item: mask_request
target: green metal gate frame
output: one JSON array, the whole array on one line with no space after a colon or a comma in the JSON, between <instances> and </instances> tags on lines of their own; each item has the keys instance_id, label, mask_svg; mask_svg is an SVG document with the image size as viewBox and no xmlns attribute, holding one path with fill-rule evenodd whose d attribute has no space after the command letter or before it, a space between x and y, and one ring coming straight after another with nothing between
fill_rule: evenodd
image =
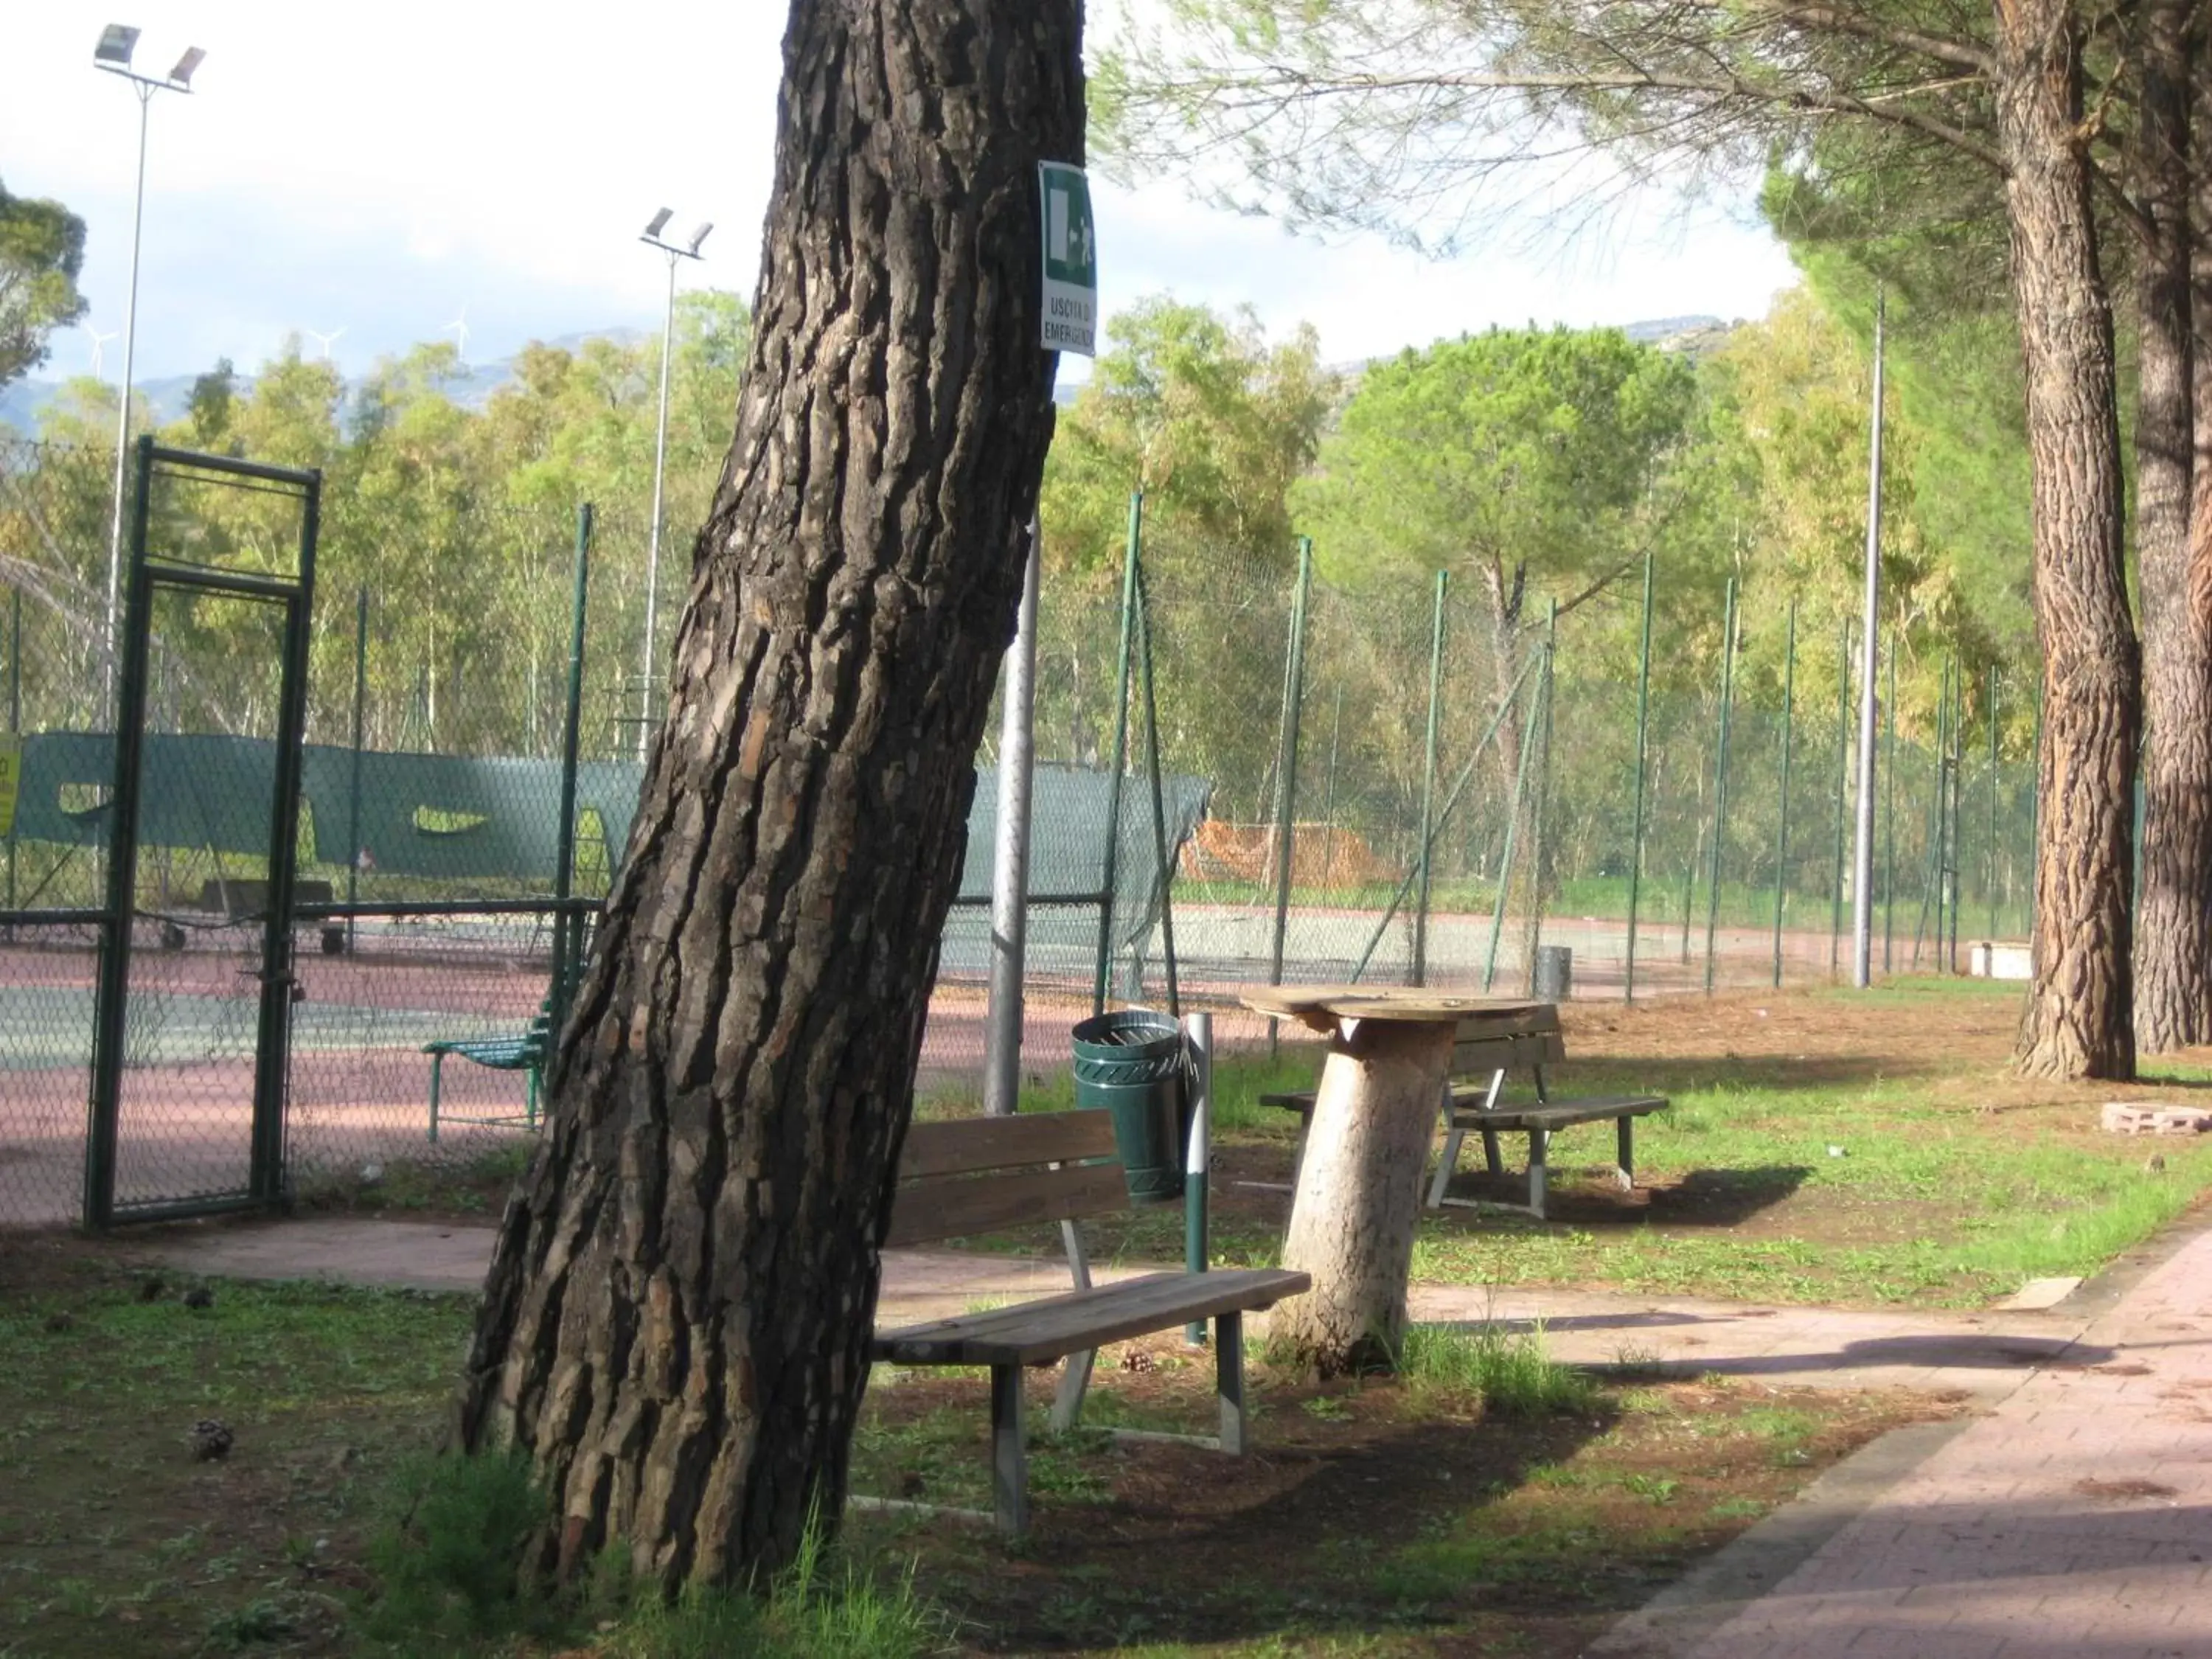
<instances>
[{"instance_id":1,"label":"green metal gate frame","mask_svg":"<svg viewBox=\"0 0 2212 1659\"><path fill-rule=\"evenodd\" d=\"M161 447L149 435L139 440L116 712L115 776L110 799L106 903L98 916L101 941L96 993L83 1218L88 1228L265 1206L282 1201L284 1182L283 1137L294 974L293 915L315 551L319 532L321 474ZM158 587L185 589L282 605L285 618L253 1083L247 1186L245 1192L117 1206L115 1195L137 873L140 783L154 590ZM302 510L297 576L291 580L185 562L149 554L147 544L153 481L156 467L299 493Z\"/></svg>"}]
</instances>

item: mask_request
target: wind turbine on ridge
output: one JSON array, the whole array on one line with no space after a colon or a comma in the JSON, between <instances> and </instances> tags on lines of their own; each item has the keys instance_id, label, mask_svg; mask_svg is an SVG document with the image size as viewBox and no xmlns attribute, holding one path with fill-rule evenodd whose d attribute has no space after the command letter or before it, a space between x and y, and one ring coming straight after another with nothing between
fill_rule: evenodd
<instances>
[{"instance_id":1,"label":"wind turbine on ridge","mask_svg":"<svg viewBox=\"0 0 2212 1659\"><path fill-rule=\"evenodd\" d=\"M468 332L465 307L463 308L457 319L443 325L440 332L455 332L457 336L459 360L465 369L467 365L466 353Z\"/></svg>"},{"instance_id":2,"label":"wind turbine on ridge","mask_svg":"<svg viewBox=\"0 0 2212 1659\"><path fill-rule=\"evenodd\" d=\"M331 348L335 341L347 331L347 328L343 325L337 330L326 333L311 329L302 330L307 336L316 340L321 348L320 356L323 361L330 361L331 357Z\"/></svg>"},{"instance_id":3,"label":"wind turbine on ridge","mask_svg":"<svg viewBox=\"0 0 2212 1659\"><path fill-rule=\"evenodd\" d=\"M94 329L88 324L81 324L80 328L91 338L93 355L92 377L96 380L102 378L104 343L119 337L117 331L101 332Z\"/></svg>"}]
</instances>

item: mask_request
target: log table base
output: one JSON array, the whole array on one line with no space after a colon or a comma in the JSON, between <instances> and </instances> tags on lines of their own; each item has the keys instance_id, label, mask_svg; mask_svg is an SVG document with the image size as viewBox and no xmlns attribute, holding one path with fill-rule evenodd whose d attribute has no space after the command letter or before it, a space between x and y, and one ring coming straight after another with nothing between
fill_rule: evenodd
<instances>
[{"instance_id":1,"label":"log table base","mask_svg":"<svg viewBox=\"0 0 2212 1659\"><path fill-rule=\"evenodd\" d=\"M1327 1375L1394 1365L1407 1325L1407 1288L1423 1181L1455 1035L1450 1021L1346 1018L1335 1024L1306 1140L1281 1266L1311 1274L1313 1291L1281 1304L1271 1317L1270 1339Z\"/></svg>"}]
</instances>

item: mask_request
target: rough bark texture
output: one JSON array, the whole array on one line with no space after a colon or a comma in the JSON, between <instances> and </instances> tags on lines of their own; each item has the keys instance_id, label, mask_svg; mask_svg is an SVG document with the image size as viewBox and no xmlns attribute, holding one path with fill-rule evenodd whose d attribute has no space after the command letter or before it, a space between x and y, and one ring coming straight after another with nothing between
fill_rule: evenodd
<instances>
[{"instance_id":1,"label":"rough bark texture","mask_svg":"<svg viewBox=\"0 0 2212 1659\"><path fill-rule=\"evenodd\" d=\"M2138 658L2123 576L2121 476L2110 299L2099 264L2082 145L2079 49L2069 0L1998 0L1993 93L2007 178L2010 262L2027 376L2027 412L2034 489L2034 596L2044 674L2045 730L2039 763L2040 820L2036 859L2034 975L2017 1054L2023 1072L2047 1077L2128 1079L2135 1073L2130 1007L2130 836L2139 721Z\"/></svg>"},{"instance_id":2,"label":"rough bark texture","mask_svg":"<svg viewBox=\"0 0 2212 1659\"><path fill-rule=\"evenodd\" d=\"M2142 13L2141 116L2134 170L2136 194L2149 222L2142 240L2139 297L2139 404L2136 434L2136 514L2145 728L2141 881L2135 948L2134 1030L2139 1052L2165 1052L2203 1042L2212 1031L2212 635L2192 591L2192 362L2188 6L2185 0L2155 0Z\"/></svg>"},{"instance_id":3,"label":"rough bark texture","mask_svg":"<svg viewBox=\"0 0 2212 1659\"><path fill-rule=\"evenodd\" d=\"M565 1575L611 1544L660 1585L737 1580L789 1559L814 1499L836 1520L878 1287L878 1255L941 924L958 873L975 751L1019 592L1024 538L1052 425L1053 359L1039 349L1038 159L1081 160L1080 0L794 0L786 41L775 179L735 441L696 561L671 667L672 707L651 755L636 826L556 1065L549 1131L503 1219L460 1407L463 1443L526 1448L548 1483L556 1510L543 1565Z\"/></svg>"},{"instance_id":4,"label":"rough bark texture","mask_svg":"<svg viewBox=\"0 0 2212 1659\"><path fill-rule=\"evenodd\" d=\"M1422 1184L1454 1039L1454 1022L1362 1019L1331 1040L1303 1152L1282 1266L1311 1273L1314 1290L1282 1304L1270 1316L1269 1339L1328 1376L1391 1364L1402 1343L1407 1318L1407 1290Z\"/></svg>"}]
</instances>

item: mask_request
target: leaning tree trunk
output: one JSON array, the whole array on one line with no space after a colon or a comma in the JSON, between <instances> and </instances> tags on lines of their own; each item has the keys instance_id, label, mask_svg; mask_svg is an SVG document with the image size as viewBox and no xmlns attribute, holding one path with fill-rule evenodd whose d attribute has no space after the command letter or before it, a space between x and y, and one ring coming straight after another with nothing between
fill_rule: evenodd
<instances>
[{"instance_id":1,"label":"leaning tree trunk","mask_svg":"<svg viewBox=\"0 0 2212 1659\"><path fill-rule=\"evenodd\" d=\"M1054 359L1039 349L1038 160L1081 160L1080 0L793 0L785 46L775 183L734 444L705 529L672 654L671 708L652 752L627 854L556 1064L549 1131L503 1218L460 1404L462 1443L525 1449L551 1492L555 1517L538 1565L565 1576L611 1545L662 1587L739 1580L790 1559L813 1503L835 1522L863 1387L890 1175L904 1128L939 930L958 876L975 749L1021 585L1025 534L1051 430Z\"/></svg>"},{"instance_id":2,"label":"leaning tree trunk","mask_svg":"<svg viewBox=\"0 0 2212 1659\"><path fill-rule=\"evenodd\" d=\"M2121 473L2111 307L2095 246L2081 121L2079 47L2069 0L2009 0L1995 7L1996 59L1992 77L2001 147L2009 167L2006 186L2012 275L2027 369L2027 417L2033 477L2033 592L2044 673L2033 983L2020 1037L2017 1063L2033 1076L2129 1079L2135 1070L2130 1011L2130 831L2139 719L2138 660L2123 575Z\"/></svg>"},{"instance_id":3,"label":"leaning tree trunk","mask_svg":"<svg viewBox=\"0 0 2212 1659\"><path fill-rule=\"evenodd\" d=\"M2134 1030L2138 1051L2158 1053L2202 1043L2212 1031L2212 635L2191 592L2192 378L2187 0L2155 0L2142 14L2141 111L2135 167L2138 195L2148 222L2142 251L2136 512L2142 640L2144 818L2135 954Z\"/></svg>"}]
</instances>

